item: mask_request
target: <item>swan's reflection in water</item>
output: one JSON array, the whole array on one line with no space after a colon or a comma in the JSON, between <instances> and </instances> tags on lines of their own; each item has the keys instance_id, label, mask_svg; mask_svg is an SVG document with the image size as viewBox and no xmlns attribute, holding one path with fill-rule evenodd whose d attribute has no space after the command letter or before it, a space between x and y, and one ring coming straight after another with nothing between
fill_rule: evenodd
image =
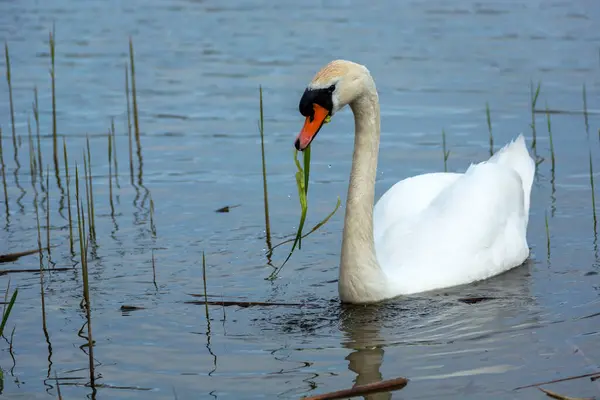
<instances>
[{"instance_id":1,"label":"swan's reflection in water","mask_svg":"<svg viewBox=\"0 0 600 400\"><path fill-rule=\"evenodd\" d=\"M535 305L529 291L529 268L527 264L494 278L476 284L394 300L379 305L357 306L342 306L340 317L341 346L353 350L347 357L348 369L355 373L354 386L367 384L404 376L415 381L410 383L408 387L422 379L434 379L433 375L440 375L440 371L427 368L434 358L427 360L428 354L414 355L426 345L434 345L437 352L442 350L440 346L452 344L451 352L456 352L478 346L477 340L486 340L485 346L490 346L490 338L499 333L537 324L537 313L530 310ZM399 364L387 369L394 371L392 376L383 376L381 370L386 349L394 349L397 360L387 360ZM435 364L441 364L444 373L462 369L465 364L442 365L450 359L435 357ZM364 399L375 400L392 399L392 392L367 394ZM410 365L414 359L431 377L415 375L415 365ZM518 316L527 315L527 322ZM397 359L401 352L401 364ZM529 312L523 312L523 308L527 308ZM413 376L406 376L410 371Z\"/></svg>"}]
</instances>

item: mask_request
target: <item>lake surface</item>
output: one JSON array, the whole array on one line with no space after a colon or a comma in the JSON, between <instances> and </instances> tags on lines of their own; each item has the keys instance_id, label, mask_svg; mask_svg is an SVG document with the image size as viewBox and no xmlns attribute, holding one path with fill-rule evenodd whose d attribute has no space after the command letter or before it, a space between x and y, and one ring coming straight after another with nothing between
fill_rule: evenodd
<instances>
[{"instance_id":1,"label":"lake surface","mask_svg":"<svg viewBox=\"0 0 600 400\"><path fill-rule=\"evenodd\" d=\"M600 367L600 266L593 218L588 156L591 152L596 182L600 182L600 56L600 2L588 1L303 1L63 1L0 0L0 39L10 47L17 144L15 155L6 80L0 84L0 119L9 204L1 203L0 254L37 248L36 205L40 212L43 242L46 234L45 207L50 207L51 268L70 268L44 275L48 343L42 329L39 273L11 273L0 276L0 288L20 288L5 334L12 342L0 340L0 366L4 372L3 399L41 399L58 396L54 377L58 377L63 398L134 399L210 399L297 398L401 376L411 379L402 391L372 395L368 399L545 399L536 388L513 391L519 386L597 371ZM273 270L267 258L258 123L259 84L264 90L265 135L272 241L279 244L296 230L300 211L294 177L293 141L303 122L296 108L306 85L321 66L337 57L366 64L377 82L382 110L382 138L376 196L403 177L443 169L442 128L449 148L448 170L461 171L490 155L485 108L488 101L496 149L522 132L532 144L530 85L542 81L537 107L573 112L551 114L556 165L552 170L546 116L536 113L538 170L533 189L528 237L532 252L528 263L490 281L365 307L341 307L337 297L337 277L345 196L352 152L353 119L349 110L339 113L313 143L308 228L331 212L339 195L343 205L329 223L306 239L273 283L264 279ZM87 340L77 334L85 324L79 256L70 255L66 199L52 171L52 116L48 35L55 23L57 126L60 146L64 135L69 151L70 173L82 166L86 134L90 139L97 238L88 257L97 393L89 387ZM130 180L125 77L129 34L135 45L136 77L142 157L134 155L134 180ZM51 167L49 187L31 179L27 130L34 86L38 87L43 164ZM187 303L203 292L202 253L206 254L206 280L211 300L301 303L305 306L237 307L210 306L208 323L204 306ZM110 211L107 137L112 117L115 121L119 187L113 180L114 217ZM581 379L548 386L553 391L576 397L599 396L598 382ZM37 254L1 265L2 269L39 269ZM290 244L275 249L271 265L282 264ZM583 114L583 84L587 92L588 129ZM150 225L150 198L154 205L155 236ZM473 297L491 298L471 305L460 300ZM215 213L216 208L240 204L228 213ZM62 190L66 190L61 152ZM157 287L153 285L153 253ZM122 312L122 306L141 308Z\"/></svg>"}]
</instances>

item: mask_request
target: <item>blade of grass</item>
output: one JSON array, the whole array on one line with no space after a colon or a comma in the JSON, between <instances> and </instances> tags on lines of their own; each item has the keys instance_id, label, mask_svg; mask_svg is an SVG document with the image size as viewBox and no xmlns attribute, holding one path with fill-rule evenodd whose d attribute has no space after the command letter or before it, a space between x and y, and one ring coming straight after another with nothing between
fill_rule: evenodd
<instances>
[{"instance_id":1,"label":"blade of grass","mask_svg":"<svg viewBox=\"0 0 600 400\"><path fill-rule=\"evenodd\" d=\"M271 240L270 220L269 216L268 193L267 181L266 166L265 150L264 143L264 124L263 101L263 97L262 86L259 86L259 110L260 114L259 127L261 142L261 156L262 166L263 188L265 223L266 243L270 253L272 253Z\"/></svg>"},{"instance_id":2,"label":"blade of grass","mask_svg":"<svg viewBox=\"0 0 600 400\"><path fill-rule=\"evenodd\" d=\"M10 58L8 43L5 40L5 50L6 72L6 77L8 86L9 102L10 111L12 128L12 132L13 146L17 152L17 143L15 122L14 111L14 107L12 89L11 69ZM16 153L14 158L18 158Z\"/></svg>"},{"instance_id":3,"label":"blade of grass","mask_svg":"<svg viewBox=\"0 0 600 400\"><path fill-rule=\"evenodd\" d=\"M310 144L304 151L304 169L297 158L298 151L294 150L294 160L297 168L296 179L298 194L301 207L301 215L299 224L295 239L291 249L283 264L271 273L266 279L269 280L274 280L277 276L283 267L288 262L296 247L301 248L300 244L302 237L302 230L304 226L306 218L308 205L307 200L308 186L310 167ZM324 220L318 225L321 226L336 212L340 205L337 205L333 212ZM340 201L338 198L338 204Z\"/></svg>"},{"instance_id":4,"label":"blade of grass","mask_svg":"<svg viewBox=\"0 0 600 400\"><path fill-rule=\"evenodd\" d=\"M339 196L335 207L333 211L329 214L322 220L313 227L310 231L305 234L303 234L301 238L303 239L305 238L316 231L321 227L326 224L329 220L335 213L341 205L341 201ZM290 239L288 239L273 246L272 249L273 250L282 245L288 243L292 242L296 239L294 238Z\"/></svg>"},{"instance_id":5,"label":"blade of grass","mask_svg":"<svg viewBox=\"0 0 600 400\"><path fill-rule=\"evenodd\" d=\"M63 150L65 169L65 175L67 190L67 204L68 210L69 232L69 238L70 250L71 254L74 254L73 229L73 224L71 207L70 188L70 178L69 173L68 158L66 142L65 138L63 136Z\"/></svg>"},{"instance_id":6,"label":"blade of grass","mask_svg":"<svg viewBox=\"0 0 600 400\"><path fill-rule=\"evenodd\" d=\"M3 312L2 321L0 324L0 336L2 336L5 327L15 302L18 295L18 287L13 293L11 297L11 299L5 311Z\"/></svg>"}]
</instances>

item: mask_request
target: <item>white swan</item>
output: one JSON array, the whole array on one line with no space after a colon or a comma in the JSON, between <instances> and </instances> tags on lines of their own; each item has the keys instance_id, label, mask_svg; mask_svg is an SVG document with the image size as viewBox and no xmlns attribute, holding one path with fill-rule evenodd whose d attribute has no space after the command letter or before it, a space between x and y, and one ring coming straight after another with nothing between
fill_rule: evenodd
<instances>
[{"instance_id":1,"label":"white swan","mask_svg":"<svg viewBox=\"0 0 600 400\"><path fill-rule=\"evenodd\" d=\"M338 288L341 301L348 303L371 303L398 296L470 283L497 275L523 263L530 254L526 238L531 190L535 167L522 135L499 151L487 161L470 166L465 173L432 173L415 176L399 181L385 193L374 207L374 191L380 136L380 114L378 97L374 81L366 67L349 61L337 60L329 63L317 73L300 100L299 109L306 121L295 142L297 150L305 150L328 119L347 104L352 109L355 121L355 144L347 200L341 254Z\"/></svg>"}]
</instances>

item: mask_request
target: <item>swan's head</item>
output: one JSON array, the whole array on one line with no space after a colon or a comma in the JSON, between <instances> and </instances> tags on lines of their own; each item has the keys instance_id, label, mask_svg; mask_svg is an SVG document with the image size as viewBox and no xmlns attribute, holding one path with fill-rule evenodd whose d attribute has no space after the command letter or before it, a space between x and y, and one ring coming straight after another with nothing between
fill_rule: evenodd
<instances>
[{"instance_id":1,"label":"swan's head","mask_svg":"<svg viewBox=\"0 0 600 400\"><path fill-rule=\"evenodd\" d=\"M299 103L299 111L306 119L304 125L295 142L296 149L302 151L310 144L321 128L323 124L328 122L334 114L363 94L366 89L373 85L373 81L367 68L354 62L343 60L335 60L323 67L315 76L306 89Z\"/></svg>"}]
</instances>

